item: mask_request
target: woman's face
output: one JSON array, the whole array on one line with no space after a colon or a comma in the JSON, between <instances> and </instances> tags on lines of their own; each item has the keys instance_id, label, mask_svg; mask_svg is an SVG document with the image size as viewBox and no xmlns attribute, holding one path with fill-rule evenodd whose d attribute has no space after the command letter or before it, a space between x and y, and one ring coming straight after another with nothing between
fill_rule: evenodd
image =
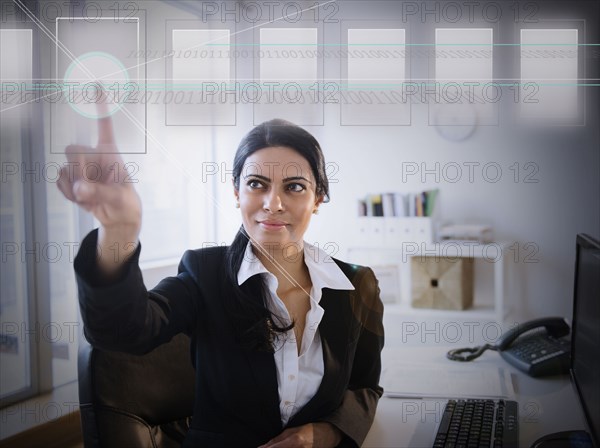
<instances>
[{"instance_id":1,"label":"woman's face","mask_svg":"<svg viewBox=\"0 0 600 448\"><path fill-rule=\"evenodd\" d=\"M321 203L324 198L315 196L316 183L308 161L296 151L287 147L278 146L263 148L253 153L246 159L240 176L239 189L234 191L236 197L239 202L244 228L252 239L254 245L259 244L268 250L284 249L294 245L302 245L303 236L309 224L312 213Z\"/></svg>"}]
</instances>

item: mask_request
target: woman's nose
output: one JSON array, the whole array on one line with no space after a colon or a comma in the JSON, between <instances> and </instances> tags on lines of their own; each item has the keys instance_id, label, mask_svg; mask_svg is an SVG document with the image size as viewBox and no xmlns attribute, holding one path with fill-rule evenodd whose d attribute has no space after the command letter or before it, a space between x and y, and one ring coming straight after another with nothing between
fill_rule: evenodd
<instances>
[{"instance_id":1,"label":"woman's nose","mask_svg":"<svg viewBox=\"0 0 600 448\"><path fill-rule=\"evenodd\" d=\"M272 189L265 195L263 209L272 213L279 212L283 210L283 205L280 194L274 189Z\"/></svg>"}]
</instances>

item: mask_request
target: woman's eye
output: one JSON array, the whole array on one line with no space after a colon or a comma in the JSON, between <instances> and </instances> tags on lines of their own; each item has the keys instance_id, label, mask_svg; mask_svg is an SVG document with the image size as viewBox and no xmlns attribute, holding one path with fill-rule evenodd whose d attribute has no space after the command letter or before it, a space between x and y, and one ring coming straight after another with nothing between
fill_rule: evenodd
<instances>
[{"instance_id":1,"label":"woman's eye","mask_svg":"<svg viewBox=\"0 0 600 448\"><path fill-rule=\"evenodd\" d=\"M250 188L255 189L264 187L263 186L263 185L260 181L256 180L250 180L247 184Z\"/></svg>"},{"instance_id":2,"label":"woman's eye","mask_svg":"<svg viewBox=\"0 0 600 448\"><path fill-rule=\"evenodd\" d=\"M288 185L288 189L294 192L300 192L305 190L306 188L303 184L297 183L292 183Z\"/></svg>"}]
</instances>

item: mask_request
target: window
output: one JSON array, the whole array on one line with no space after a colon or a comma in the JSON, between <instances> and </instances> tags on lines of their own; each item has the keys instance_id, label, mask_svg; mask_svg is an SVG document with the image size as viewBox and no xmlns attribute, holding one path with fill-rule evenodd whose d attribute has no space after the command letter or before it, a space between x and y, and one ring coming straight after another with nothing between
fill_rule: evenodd
<instances>
[{"instance_id":1,"label":"window","mask_svg":"<svg viewBox=\"0 0 600 448\"><path fill-rule=\"evenodd\" d=\"M0 398L2 405L34 393L37 387L33 364L37 355L36 348L27 332L31 330L30 318L35 312L32 289L27 279L34 275L35 248L29 232L31 208L26 206L26 198L30 193L22 180L23 168L31 164L29 141L22 131L31 114L31 107L24 103L17 93L32 82L32 31L27 29L1 29L0 34L0 77L3 87L3 98L0 115L0 152L1 172L0 237L2 248L0 291Z\"/></svg>"}]
</instances>

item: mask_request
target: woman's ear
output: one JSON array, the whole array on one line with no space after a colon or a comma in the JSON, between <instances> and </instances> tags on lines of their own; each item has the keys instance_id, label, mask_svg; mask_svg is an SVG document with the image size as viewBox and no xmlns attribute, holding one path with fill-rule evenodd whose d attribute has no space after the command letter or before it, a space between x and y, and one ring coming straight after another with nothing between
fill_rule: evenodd
<instances>
[{"instance_id":1,"label":"woman's ear","mask_svg":"<svg viewBox=\"0 0 600 448\"><path fill-rule=\"evenodd\" d=\"M317 196L313 210L313 214L318 214L319 209L318 211L320 205L324 202L324 196L322 195L318 197Z\"/></svg>"},{"instance_id":2,"label":"woman's ear","mask_svg":"<svg viewBox=\"0 0 600 448\"><path fill-rule=\"evenodd\" d=\"M239 198L239 191L236 187L235 184L235 180L232 180L233 191L235 199L235 207L238 208L240 207Z\"/></svg>"},{"instance_id":3,"label":"woman's ear","mask_svg":"<svg viewBox=\"0 0 600 448\"><path fill-rule=\"evenodd\" d=\"M235 197L238 202L239 200L239 192L235 185L235 179L232 179L232 183L233 191Z\"/></svg>"}]
</instances>

